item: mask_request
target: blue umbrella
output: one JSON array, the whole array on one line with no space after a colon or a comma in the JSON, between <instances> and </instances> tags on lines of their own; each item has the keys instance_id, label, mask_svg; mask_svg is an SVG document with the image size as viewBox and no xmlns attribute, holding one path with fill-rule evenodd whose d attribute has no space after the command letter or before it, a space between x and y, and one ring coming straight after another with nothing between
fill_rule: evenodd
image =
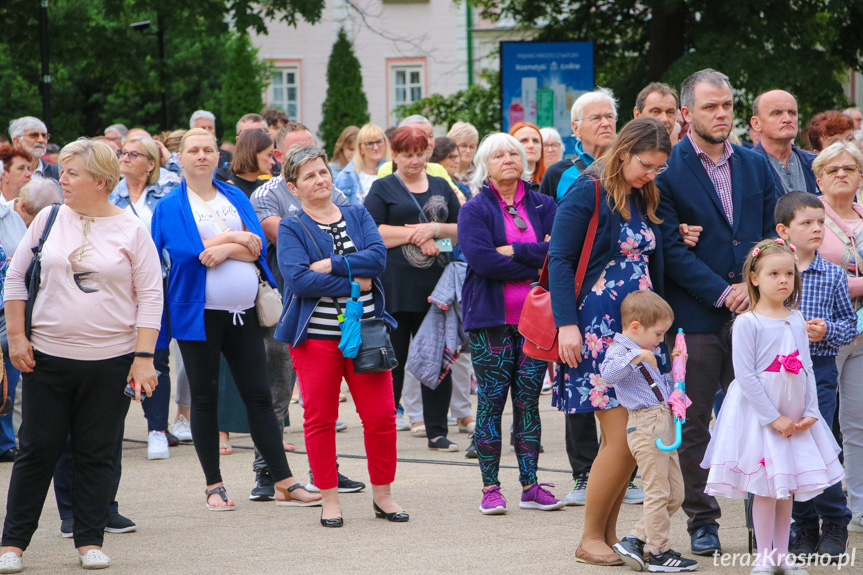
<instances>
[{"instance_id":1,"label":"blue umbrella","mask_svg":"<svg viewBox=\"0 0 863 575\"><path fill-rule=\"evenodd\" d=\"M350 271L350 265L348 264L348 275L351 285L351 294L350 298L346 303L345 309L340 319L340 328L342 332L339 347L344 357L349 358L355 358L362 342L361 336L360 323L363 313L363 304L359 301L360 291L360 287L358 283L353 280ZM345 261L347 264L347 257Z\"/></svg>"}]
</instances>

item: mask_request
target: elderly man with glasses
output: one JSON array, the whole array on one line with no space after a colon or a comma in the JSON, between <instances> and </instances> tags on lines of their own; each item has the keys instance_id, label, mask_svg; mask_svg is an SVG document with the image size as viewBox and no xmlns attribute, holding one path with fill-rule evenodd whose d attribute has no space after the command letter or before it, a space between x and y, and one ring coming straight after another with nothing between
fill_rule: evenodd
<instances>
[{"instance_id":1,"label":"elderly man with glasses","mask_svg":"<svg viewBox=\"0 0 863 575\"><path fill-rule=\"evenodd\" d=\"M11 121L9 128L9 134L12 139L13 145L28 152L33 157L31 168L33 177L47 177L59 180L59 170L57 166L47 162L42 158L45 154L50 137L46 126L40 119L30 116L26 116Z\"/></svg>"}]
</instances>

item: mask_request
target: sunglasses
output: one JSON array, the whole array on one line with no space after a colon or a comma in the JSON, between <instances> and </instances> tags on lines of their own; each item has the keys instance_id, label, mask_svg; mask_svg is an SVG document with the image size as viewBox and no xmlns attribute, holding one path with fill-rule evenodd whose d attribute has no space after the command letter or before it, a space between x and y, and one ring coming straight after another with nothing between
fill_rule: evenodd
<instances>
[{"instance_id":1,"label":"sunglasses","mask_svg":"<svg viewBox=\"0 0 863 575\"><path fill-rule=\"evenodd\" d=\"M514 224L515 224L517 229L521 231L527 230L527 224L523 218L519 215L516 207L512 205L508 205L504 208L508 214L513 217Z\"/></svg>"},{"instance_id":2,"label":"sunglasses","mask_svg":"<svg viewBox=\"0 0 863 575\"><path fill-rule=\"evenodd\" d=\"M291 164L298 164L302 162L308 158L314 159L320 157L325 153L321 148L314 147L293 155L290 159Z\"/></svg>"}]
</instances>

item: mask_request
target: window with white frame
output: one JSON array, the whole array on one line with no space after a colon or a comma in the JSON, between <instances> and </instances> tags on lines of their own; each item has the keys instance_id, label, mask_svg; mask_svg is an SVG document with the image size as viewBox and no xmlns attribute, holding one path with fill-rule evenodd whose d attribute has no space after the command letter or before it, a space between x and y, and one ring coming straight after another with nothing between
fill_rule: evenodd
<instances>
[{"instance_id":1,"label":"window with white frame","mask_svg":"<svg viewBox=\"0 0 863 575\"><path fill-rule=\"evenodd\" d=\"M290 119L296 121L300 119L299 112L300 108L299 91L299 68L296 66L278 66L272 69L269 79L270 83L268 89L267 103L269 107L279 108L286 112Z\"/></svg>"},{"instance_id":2,"label":"window with white frame","mask_svg":"<svg viewBox=\"0 0 863 575\"><path fill-rule=\"evenodd\" d=\"M425 95L424 67L422 63L392 65L390 73L390 82L392 93L392 103L394 107L413 103L423 98Z\"/></svg>"}]
</instances>

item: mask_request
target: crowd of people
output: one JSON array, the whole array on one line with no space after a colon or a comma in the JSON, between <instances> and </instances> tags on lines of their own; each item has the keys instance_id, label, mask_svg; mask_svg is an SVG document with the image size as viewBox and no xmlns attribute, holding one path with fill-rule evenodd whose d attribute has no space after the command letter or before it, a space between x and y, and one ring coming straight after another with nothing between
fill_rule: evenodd
<instances>
[{"instance_id":1,"label":"crowd of people","mask_svg":"<svg viewBox=\"0 0 863 575\"><path fill-rule=\"evenodd\" d=\"M220 457L231 454L230 432L248 432L255 446L253 499L282 506L320 506L322 527L344 526L338 494L364 490L365 484L340 474L335 448L342 383L346 382L363 427L374 515L398 524L411 519L393 496L399 431L425 440L429 449L479 460L478 509L484 515L505 515L508 503L499 478L507 397L513 398L510 438L519 467L519 508L547 511L585 505L576 561L658 572L694 571L698 563L668 546L674 513L683 508L693 556L721 552L718 496L748 499L758 554L752 573L805 574L794 556L840 558L847 550L848 530L863 531L863 422L856 407L863 396L860 310L863 306L863 113L854 109L819 112L801 132L794 95L777 89L756 96L745 142L735 134L734 89L722 73L707 68L690 75L679 88L652 82L636 97L631 121L618 128L618 100L604 87L583 94L571 105L572 148L556 129L521 121L505 133L480 134L469 122L456 121L442 137L424 116L410 116L388 130L374 124L344 127L330 158L307 127L275 109L241 116L235 144L217 141L215 115L198 109L185 129L155 135L114 123L101 136L69 142L50 163L48 128L36 117L18 118L0 148L0 273L4 290L0 329L11 404L20 380L27 392L19 411L0 417L0 461L13 462L0 555L0 573L19 573L53 477L64 536L73 538L82 568L107 568L102 534L136 529L118 509L124 423L131 401L140 401L148 426L148 459L168 459L170 446L192 440L204 475L206 509L221 512L237 509L220 474ZM545 393L565 418L565 444L574 486L559 498L537 475L542 452L540 404ZM559 362L538 359L519 325L530 319L537 282L549 291ZM298 480L288 463L283 433L295 395L301 404L310 481ZM642 518L620 539L618 515L624 504L643 504ZM686 395L674 389L672 365L687 364ZM658 447L674 443L681 405L688 406L678 450ZM465 449L449 437L451 427L468 435ZM176 418L169 423L173 386ZM273 288L282 294L273 312Z\"/></svg>"}]
</instances>

